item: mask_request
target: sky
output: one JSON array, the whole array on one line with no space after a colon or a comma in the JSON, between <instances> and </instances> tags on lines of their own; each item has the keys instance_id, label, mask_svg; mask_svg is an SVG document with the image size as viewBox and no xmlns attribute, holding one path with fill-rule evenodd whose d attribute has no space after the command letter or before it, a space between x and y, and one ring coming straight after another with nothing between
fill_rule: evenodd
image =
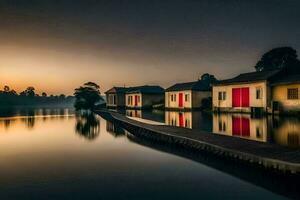
<instances>
[{"instance_id":1,"label":"sky","mask_svg":"<svg viewBox=\"0 0 300 200\"><path fill-rule=\"evenodd\" d=\"M166 88L177 82L185 82L197 80L204 73L212 73L219 79L227 79L240 73L254 71L254 66L264 52L279 46L291 46L300 52L300 1L296 0L159 0L45 0L0 0L0 88L7 85L19 92L23 90L28 86L34 86L38 93L45 92L49 94L72 94L75 88L88 81L96 82L104 92L113 86L131 86L149 84L161 85Z\"/></svg>"}]
</instances>

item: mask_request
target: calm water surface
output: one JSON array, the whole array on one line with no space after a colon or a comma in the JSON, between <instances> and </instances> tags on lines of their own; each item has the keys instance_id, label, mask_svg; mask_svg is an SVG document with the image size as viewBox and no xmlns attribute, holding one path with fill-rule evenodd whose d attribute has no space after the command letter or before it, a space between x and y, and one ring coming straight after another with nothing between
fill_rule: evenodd
<instances>
[{"instance_id":1,"label":"calm water surface","mask_svg":"<svg viewBox=\"0 0 300 200\"><path fill-rule=\"evenodd\" d=\"M182 152L177 153L165 147L139 140L121 128L98 116L84 113L79 114L67 109L29 109L25 111L2 112L0 119L0 199L194 199L221 198L230 199L234 198L251 199L257 198L264 199L285 199L288 195L290 185L286 184L282 191L278 193L277 188L281 188L281 184L272 191L272 185L267 187L270 181L263 184L256 184L251 173L215 160L205 157L193 159ZM163 122L165 118L158 117ZM293 185L297 183L289 183Z\"/></svg>"}]
</instances>

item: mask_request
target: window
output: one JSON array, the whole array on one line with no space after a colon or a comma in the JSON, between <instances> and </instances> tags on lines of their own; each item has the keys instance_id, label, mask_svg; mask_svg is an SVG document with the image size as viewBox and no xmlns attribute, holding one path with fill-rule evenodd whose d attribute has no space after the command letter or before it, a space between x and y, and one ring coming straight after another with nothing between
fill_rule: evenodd
<instances>
[{"instance_id":1,"label":"window","mask_svg":"<svg viewBox=\"0 0 300 200\"><path fill-rule=\"evenodd\" d=\"M223 100L226 100L226 92L224 91L222 92L223 96Z\"/></svg>"},{"instance_id":2,"label":"window","mask_svg":"<svg viewBox=\"0 0 300 200\"><path fill-rule=\"evenodd\" d=\"M140 103L140 96L137 96L137 102Z\"/></svg>"},{"instance_id":3,"label":"window","mask_svg":"<svg viewBox=\"0 0 300 200\"><path fill-rule=\"evenodd\" d=\"M224 91L220 92L218 94L218 100L226 100L226 92Z\"/></svg>"},{"instance_id":4,"label":"window","mask_svg":"<svg viewBox=\"0 0 300 200\"><path fill-rule=\"evenodd\" d=\"M171 97L171 102L173 102L173 94L171 94L170 99Z\"/></svg>"},{"instance_id":5,"label":"window","mask_svg":"<svg viewBox=\"0 0 300 200\"><path fill-rule=\"evenodd\" d=\"M176 94L174 94L174 98L173 96L175 103L176 101Z\"/></svg>"},{"instance_id":6,"label":"window","mask_svg":"<svg viewBox=\"0 0 300 200\"><path fill-rule=\"evenodd\" d=\"M113 95L113 104L116 104L116 95Z\"/></svg>"},{"instance_id":7,"label":"window","mask_svg":"<svg viewBox=\"0 0 300 200\"><path fill-rule=\"evenodd\" d=\"M133 105L133 97L132 96L128 96L128 105Z\"/></svg>"},{"instance_id":8,"label":"window","mask_svg":"<svg viewBox=\"0 0 300 200\"><path fill-rule=\"evenodd\" d=\"M188 102L189 100L189 94L185 94L185 101Z\"/></svg>"},{"instance_id":9,"label":"window","mask_svg":"<svg viewBox=\"0 0 300 200\"><path fill-rule=\"evenodd\" d=\"M256 88L256 99L262 99L262 89L263 88L260 87Z\"/></svg>"},{"instance_id":10,"label":"window","mask_svg":"<svg viewBox=\"0 0 300 200\"><path fill-rule=\"evenodd\" d=\"M298 88L291 88L287 89L287 98L290 99L298 99Z\"/></svg>"},{"instance_id":11,"label":"window","mask_svg":"<svg viewBox=\"0 0 300 200\"><path fill-rule=\"evenodd\" d=\"M132 104L131 103L130 100L130 96L127 97L128 105Z\"/></svg>"}]
</instances>

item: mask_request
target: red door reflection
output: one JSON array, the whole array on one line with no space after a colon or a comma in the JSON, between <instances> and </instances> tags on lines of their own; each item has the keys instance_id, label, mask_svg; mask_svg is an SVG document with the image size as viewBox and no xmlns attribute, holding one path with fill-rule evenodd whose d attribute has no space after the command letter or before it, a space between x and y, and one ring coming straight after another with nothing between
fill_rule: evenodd
<instances>
[{"instance_id":1,"label":"red door reflection","mask_svg":"<svg viewBox=\"0 0 300 200\"><path fill-rule=\"evenodd\" d=\"M179 125L180 127L184 127L184 118L183 113L179 113Z\"/></svg>"},{"instance_id":2,"label":"red door reflection","mask_svg":"<svg viewBox=\"0 0 300 200\"><path fill-rule=\"evenodd\" d=\"M250 135L250 120L248 118L238 117L232 117L232 135L236 136L240 136L249 137Z\"/></svg>"}]
</instances>

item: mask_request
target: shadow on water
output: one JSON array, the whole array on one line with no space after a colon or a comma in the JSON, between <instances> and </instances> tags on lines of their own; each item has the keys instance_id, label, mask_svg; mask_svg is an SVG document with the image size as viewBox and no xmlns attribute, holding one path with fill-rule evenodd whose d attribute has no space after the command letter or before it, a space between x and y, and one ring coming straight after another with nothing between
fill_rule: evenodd
<instances>
[{"instance_id":1,"label":"shadow on water","mask_svg":"<svg viewBox=\"0 0 300 200\"><path fill-rule=\"evenodd\" d=\"M75 131L81 136L82 136L88 140L93 140L97 138L99 136L100 132L100 122L96 115L94 113L87 111L84 111L76 113L76 120Z\"/></svg>"},{"instance_id":2,"label":"shadow on water","mask_svg":"<svg viewBox=\"0 0 300 200\"><path fill-rule=\"evenodd\" d=\"M245 181L255 185L266 189L274 193L290 198L299 198L300 194L299 187L300 183L300 179L299 175L285 174L269 169L264 168L242 163L242 162L229 158L225 158L218 156L205 152L195 152L181 146L167 144L162 142L154 141L142 138L138 136L123 129L118 124L114 123L112 119L108 117L102 117L107 120L109 132L113 134L123 135L127 137L131 142L153 149L163 152L178 156L189 159L196 162L203 164L207 166Z\"/></svg>"}]
</instances>

